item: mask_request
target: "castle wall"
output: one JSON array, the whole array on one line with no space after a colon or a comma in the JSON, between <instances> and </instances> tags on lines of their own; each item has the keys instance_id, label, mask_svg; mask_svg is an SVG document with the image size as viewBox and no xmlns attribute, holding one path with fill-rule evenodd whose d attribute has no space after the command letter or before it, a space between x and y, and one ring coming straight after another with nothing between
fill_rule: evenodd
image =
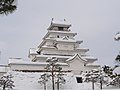
<instances>
[{"instance_id":1,"label":"castle wall","mask_svg":"<svg viewBox=\"0 0 120 90\"><path fill-rule=\"evenodd\" d=\"M74 45L72 44L68 44L70 45L66 44L61 43L57 44L58 51L59 50L74 50Z\"/></svg>"},{"instance_id":2,"label":"castle wall","mask_svg":"<svg viewBox=\"0 0 120 90\"><path fill-rule=\"evenodd\" d=\"M40 65L30 65L26 64L28 65L24 64L25 65L19 64L11 64L9 65L11 70L44 70L44 67L46 66Z\"/></svg>"},{"instance_id":3,"label":"castle wall","mask_svg":"<svg viewBox=\"0 0 120 90\"><path fill-rule=\"evenodd\" d=\"M71 39L73 39L74 36L69 34L61 33L53 33L51 34L47 37L52 38L62 38L66 36L70 38Z\"/></svg>"}]
</instances>

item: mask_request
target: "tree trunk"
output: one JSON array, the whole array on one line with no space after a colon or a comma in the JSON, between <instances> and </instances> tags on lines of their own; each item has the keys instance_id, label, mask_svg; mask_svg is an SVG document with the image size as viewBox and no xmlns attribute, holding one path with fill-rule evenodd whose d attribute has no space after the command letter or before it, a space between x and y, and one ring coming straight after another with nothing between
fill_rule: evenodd
<instances>
[{"instance_id":1,"label":"tree trunk","mask_svg":"<svg viewBox=\"0 0 120 90\"><path fill-rule=\"evenodd\" d=\"M57 84L57 90L59 90L59 79L58 77Z\"/></svg>"},{"instance_id":2,"label":"tree trunk","mask_svg":"<svg viewBox=\"0 0 120 90\"><path fill-rule=\"evenodd\" d=\"M102 89L102 80L100 80L100 89Z\"/></svg>"},{"instance_id":3,"label":"tree trunk","mask_svg":"<svg viewBox=\"0 0 120 90\"><path fill-rule=\"evenodd\" d=\"M54 83L54 73L53 69L54 71L54 66L52 66L52 72L51 70L52 76L52 86L53 90L55 90Z\"/></svg>"},{"instance_id":4,"label":"tree trunk","mask_svg":"<svg viewBox=\"0 0 120 90\"><path fill-rule=\"evenodd\" d=\"M3 86L3 90L5 90L5 83Z\"/></svg>"},{"instance_id":5,"label":"tree trunk","mask_svg":"<svg viewBox=\"0 0 120 90\"><path fill-rule=\"evenodd\" d=\"M46 90L46 81L44 84L44 90Z\"/></svg>"},{"instance_id":6,"label":"tree trunk","mask_svg":"<svg viewBox=\"0 0 120 90\"><path fill-rule=\"evenodd\" d=\"M92 90L94 90L94 78L92 78Z\"/></svg>"}]
</instances>

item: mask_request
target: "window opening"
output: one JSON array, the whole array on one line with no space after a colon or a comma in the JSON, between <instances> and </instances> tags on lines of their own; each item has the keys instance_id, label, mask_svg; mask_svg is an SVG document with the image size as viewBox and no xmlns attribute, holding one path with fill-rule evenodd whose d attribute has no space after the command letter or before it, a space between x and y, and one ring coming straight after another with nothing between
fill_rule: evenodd
<instances>
[{"instance_id":1,"label":"window opening","mask_svg":"<svg viewBox=\"0 0 120 90\"><path fill-rule=\"evenodd\" d=\"M63 30L63 27L58 27L59 30Z\"/></svg>"},{"instance_id":2,"label":"window opening","mask_svg":"<svg viewBox=\"0 0 120 90\"><path fill-rule=\"evenodd\" d=\"M59 35L56 37L59 38Z\"/></svg>"},{"instance_id":3,"label":"window opening","mask_svg":"<svg viewBox=\"0 0 120 90\"><path fill-rule=\"evenodd\" d=\"M76 77L77 83L82 83L83 81L82 82L82 77Z\"/></svg>"}]
</instances>

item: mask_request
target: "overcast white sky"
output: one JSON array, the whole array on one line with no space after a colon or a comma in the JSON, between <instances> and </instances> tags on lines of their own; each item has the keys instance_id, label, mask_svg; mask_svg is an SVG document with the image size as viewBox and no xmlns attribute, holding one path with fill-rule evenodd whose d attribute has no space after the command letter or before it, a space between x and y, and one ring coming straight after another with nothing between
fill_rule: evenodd
<instances>
[{"instance_id":1,"label":"overcast white sky","mask_svg":"<svg viewBox=\"0 0 120 90\"><path fill-rule=\"evenodd\" d=\"M90 49L89 54L93 56L98 58L98 62L101 64L107 64L111 65L114 64L114 60L116 56L119 52L120 47L119 49L120 42L118 42L114 41L114 37L116 33L120 31L120 0L18 0L18 7L17 9L14 13L7 16L0 16L0 44L1 58L0 63L5 64L3 63L7 63L9 57L20 57L26 59L28 59L28 54L29 48L33 48L38 46L39 45L41 41L43 36L47 33L47 29L49 25L52 18L54 18L60 20L65 19L72 24L71 30L78 33L76 37L77 40L83 40L83 42L82 47Z\"/></svg>"}]
</instances>

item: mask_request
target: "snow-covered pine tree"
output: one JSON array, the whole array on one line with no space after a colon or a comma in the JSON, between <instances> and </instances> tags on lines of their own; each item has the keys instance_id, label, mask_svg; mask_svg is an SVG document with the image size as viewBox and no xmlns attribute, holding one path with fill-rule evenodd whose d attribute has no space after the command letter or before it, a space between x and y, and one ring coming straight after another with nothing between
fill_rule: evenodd
<instances>
[{"instance_id":1,"label":"snow-covered pine tree","mask_svg":"<svg viewBox=\"0 0 120 90\"><path fill-rule=\"evenodd\" d=\"M62 76L65 75L61 72L62 70L62 69L58 64L56 69L58 69L58 72L56 74L56 82L55 82L57 85L57 90L61 89L60 88L60 85L63 84L65 84L66 81L64 77Z\"/></svg>"},{"instance_id":2,"label":"snow-covered pine tree","mask_svg":"<svg viewBox=\"0 0 120 90\"><path fill-rule=\"evenodd\" d=\"M61 64L56 63L58 62L58 59L55 57L52 57L48 58L46 62L48 62L47 66L45 68L47 71L51 73L50 75L52 82L52 90L55 90L55 82L57 85L57 90L59 90L59 84L64 82L65 84L65 80L62 76L64 75L60 73L62 72L62 68L60 65ZM56 79L56 83L55 81Z\"/></svg>"},{"instance_id":3,"label":"snow-covered pine tree","mask_svg":"<svg viewBox=\"0 0 120 90\"><path fill-rule=\"evenodd\" d=\"M105 65L102 67L104 72L105 73L110 76L111 75L113 74L113 68L112 68L109 66Z\"/></svg>"},{"instance_id":4,"label":"snow-covered pine tree","mask_svg":"<svg viewBox=\"0 0 120 90\"><path fill-rule=\"evenodd\" d=\"M18 0L0 0L0 14L4 14L7 15L14 12L17 8L17 4L16 6L17 2L16 1Z\"/></svg>"},{"instance_id":5,"label":"snow-covered pine tree","mask_svg":"<svg viewBox=\"0 0 120 90\"><path fill-rule=\"evenodd\" d=\"M114 39L117 41L119 41L120 39L120 32L119 32L115 35ZM120 62L120 52L115 59L116 61Z\"/></svg>"},{"instance_id":6,"label":"snow-covered pine tree","mask_svg":"<svg viewBox=\"0 0 120 90\"><path fill-rule=\"evenodd\" d=\"M45 73L41 75L38 82L39 83L44 85L44 90L46 90L46 84L49 79L50 79L50 75L49 75Z\"/></svg>"},{"instance_id":7,"label":"snow-covered pine tree","mask_svg":"<svg viewBox=\"0 0 120 90\"><path fill-rule=\"evenodd\" d=\"M12 81L13 76L10 74L8 75L4 75L4 76L0 78L0 88L1 86L3 90L6 90L6 88L10 90L11 88L12 90L14 86L15 87L13 79Z\"/></svg>"},{"instance_id":8,"label":"snow-covered pine tree","mask_svg":"<svg viewBox=\"0 0 120 90\"><path fill-rule=\"evenodd\" d=\"M103 70L92 70L90 71L85 73L84 75L85 77L84 78L84 82L91 82L92 84L92 89L94 90L94 83L97 83L99 86L101 90L103 86L103 84L106 84L107 83L106 79L106 75ZM108 74L107 77L108 79Z\"/></svg>"}]
</instances>

